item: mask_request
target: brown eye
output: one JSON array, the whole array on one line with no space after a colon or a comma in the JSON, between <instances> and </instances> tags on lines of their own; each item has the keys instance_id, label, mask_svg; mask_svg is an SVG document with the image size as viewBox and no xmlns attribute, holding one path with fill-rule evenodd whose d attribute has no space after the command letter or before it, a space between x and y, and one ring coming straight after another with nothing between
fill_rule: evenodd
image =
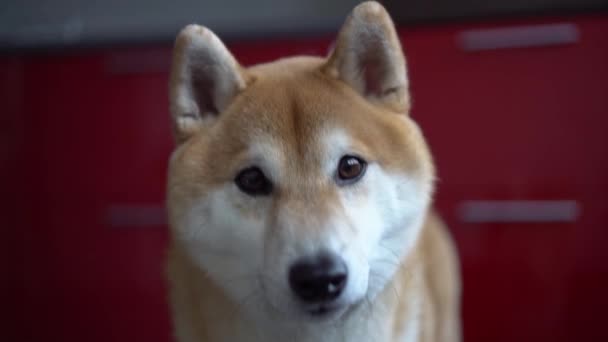
<instances>
[{"instance_id":1,"label":"brown eye","mask_svg":"<svg viewBox=\"0 0 608 342\"><path fill-rule=\"evenodd\" d=\"M235 179L235 183L241 191L249 195L254 196L263 195L267 195L271 193L273 188L272 184L266 177L262 171L257 167L251 167L243 170L237 175Z\"/></svg>"},{"instance_id":2,"label":"brown eye","mask_svg":"<svg viewBox=\"0 0 608 342\"><path fill-rule=\"evenodd\" d=\"M341 158L339 162L337 173L338 179L342 184L348 184L353 183L357 181L362 177L365 172L367 163L360 158L354 156L346 155Z\"/></svg>"}]
</instances>

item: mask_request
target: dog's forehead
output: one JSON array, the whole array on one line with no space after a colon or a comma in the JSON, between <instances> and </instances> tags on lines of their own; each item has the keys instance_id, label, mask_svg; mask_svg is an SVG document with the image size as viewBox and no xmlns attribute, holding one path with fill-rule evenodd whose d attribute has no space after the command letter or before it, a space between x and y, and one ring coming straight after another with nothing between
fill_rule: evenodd
<instances>
[{"instance_id":1,"label":"dog's forehead","mask_svg":"<svg viewBox=\"0 0 608 342\"><path fill-rule=\"evenodd\" d=\"M340 154L358 154L387 168L401 172L408 172L428 164L425 148L421 144L422 138L415 125L404 115L385 111L372 104L341 82L326 75L321 70L323 59L297 58L257 66L248 70L255 79L233 102L221 116L219 128L211 142L211 157L215 160L223 160L236 167L245 162L241 157L249 153L245 158L250 158L253 152L255 159L276 163L276 170L289 168L288 172L307 172L304 168L325 168L327 163L335 163Z\"/></svg>"},{"instance_id":2,"label":"dog's forehead","mask_svg":"<svg viewBox=\"0 0 608 342\"><path fill-rule=\"evenodd\" d=\"M308 158L325 151L328 143L333 141L345 143L349 134L345 121L357 114L350 109L351 105L349 99L344 97L339 87L313 67L314 60L311 67L306 68L296 63L299 67L293 68L294 63L289 63L290 69L280 63L254 69L255 81L247 87L231 106L224 126L230 130L238 129L241 133L239 137L246 145L256 144L270 148L274 147L292 155L297 154L302 158Z\"/></svg>"}]
</instances>

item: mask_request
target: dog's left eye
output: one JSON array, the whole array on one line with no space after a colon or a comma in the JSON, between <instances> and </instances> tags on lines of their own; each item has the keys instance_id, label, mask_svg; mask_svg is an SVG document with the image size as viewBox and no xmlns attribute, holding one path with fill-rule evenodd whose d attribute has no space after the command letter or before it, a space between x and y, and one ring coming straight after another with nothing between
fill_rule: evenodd
<instances>
[{"instance_id":1,"label":"dog's left eye","mask_svg":"<svg viewBox=\"0 0 608 342\"><path fill-rule=\"evenodd\" d=\"M338 179L341 184L350 184L355 182L359 180L364 174L366 170L367 163L361 158L349 155L345 155L339 161L337 173Z\"/></svg>"},{"instance_id":2,"label":"dog's left eye","mask_svg":"<svg viewBox=\"0 0 608 342\"><path fill-rule=\"evenodd\" d=\"M266 177L262 171L257 167L250 167L243 170L237 175L235 179L235 183L239 188L240 190L249 195L253 196L264 195L269 195L272 191L272 184Z\"/></svg>"}]
</instances>

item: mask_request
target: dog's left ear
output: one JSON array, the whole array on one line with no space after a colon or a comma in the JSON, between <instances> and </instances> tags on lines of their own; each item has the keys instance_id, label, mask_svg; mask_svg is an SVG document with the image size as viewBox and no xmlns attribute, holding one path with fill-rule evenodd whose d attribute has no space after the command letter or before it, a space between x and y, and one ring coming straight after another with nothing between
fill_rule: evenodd
<instances>
[{"instance_id":1,"label":"dog's left ear","mask_svg":"<svg viewBox=\"0 0 608 342\"><path fill-rule=\"evenodd\" d=\"M389 15L382 5L372 0L358 5L352 12L344 24L338 36L334 50L330 55L324 69L326 73L345 82L369 101L396 112L405 113L409 111L410 103L406 65L400 42L393 23Z\"/></svg>"}]
</instances>

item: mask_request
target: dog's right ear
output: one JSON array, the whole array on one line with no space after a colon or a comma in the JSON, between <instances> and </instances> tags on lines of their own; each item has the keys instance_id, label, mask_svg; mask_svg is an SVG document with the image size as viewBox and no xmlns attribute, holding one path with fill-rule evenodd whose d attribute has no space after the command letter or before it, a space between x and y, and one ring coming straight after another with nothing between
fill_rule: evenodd
<instances>
[{"instance_id":1,"label":"dog's right ear","mask_svg":"<svg viewBox=\"0 0 608 342\"><path fill-rule=\"evenodd\" d=\"M244 71L222 42L210 29L197 25L189 25L182 30L177 37L174 49L170 82L170 105L175 139L180 144L213 120L225 109L235 96L246 87L247 79Z\"/></svg>"}]
</instances>

